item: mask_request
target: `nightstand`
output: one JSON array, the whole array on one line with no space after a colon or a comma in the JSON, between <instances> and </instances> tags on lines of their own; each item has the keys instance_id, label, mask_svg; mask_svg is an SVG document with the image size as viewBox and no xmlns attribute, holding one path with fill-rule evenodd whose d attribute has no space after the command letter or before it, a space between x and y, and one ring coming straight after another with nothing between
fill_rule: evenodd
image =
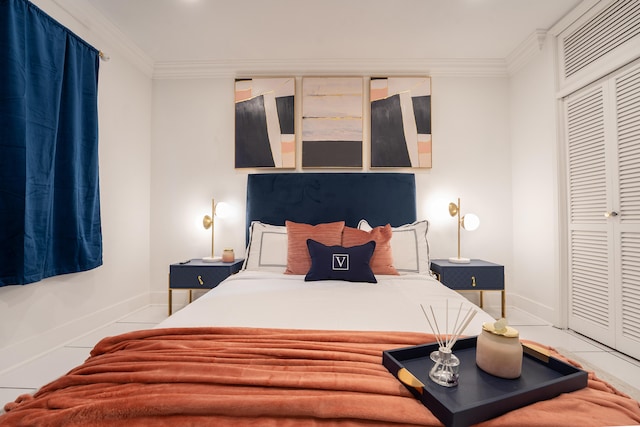
<instances>
[{"instance_id":1,"label":"nightstand","mask_svg":"<svg viewBox=\"0 0 640 427\"><path fill-rule=\"evenodd\" d=\"M242 267L244 260L238 259L233 262L227 263L221 262L204 262L200 259L193 259L183 263L171 264L169 273L168 302L168 311L170 316L172 313L172 291L176 289L183 290L189 290L189 302L192 301L192 290L211 289L215 287L226 278L238 272Z\"/></svg>"},{"instance_id":2,"label":"nightstand","mask_svg":"<svg viewBox=\"0 0 640 427\"><path fill-rule=\"evenodd\" d=\"M444 259L435 259L431 261L431 269L436 275L439 281L449 288L458 291L480 291L480 307L483 308L483 291L501 291L501 311L502 317L505 317L505 289L504 266L477 259L473 259L469 263L463 264L450 262Z\"/></svg>"}]
</instances>

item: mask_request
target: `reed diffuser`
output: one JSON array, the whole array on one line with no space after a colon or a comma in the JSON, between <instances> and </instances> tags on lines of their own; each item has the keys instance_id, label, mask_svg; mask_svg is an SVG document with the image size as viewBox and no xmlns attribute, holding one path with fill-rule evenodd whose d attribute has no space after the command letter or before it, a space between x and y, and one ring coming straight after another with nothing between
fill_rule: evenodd
<instances>
[{"instance_id":1,"label":"reed diffuser","mask_svg":"<svg viewBox=\"0 0 640 427\"><path fill-rule=\"evenodd\" d=\"M429 373L429 378L437 384L447 387L453 387L458 385L460 360L453 354L452 349L461 334L477 313L471 306L462 319L460 319L462 312L462 303L461 303L452 329L452 333L448 334L449 328L449 318L448 299L446 305L445 324L444 333L440 333L440 328L432 306L429 306L433 322L432 322L423 305L420 305L426 319L438 344L439 348L431 353L430 357L434 364Z\"/></svg>"}]
</instances>

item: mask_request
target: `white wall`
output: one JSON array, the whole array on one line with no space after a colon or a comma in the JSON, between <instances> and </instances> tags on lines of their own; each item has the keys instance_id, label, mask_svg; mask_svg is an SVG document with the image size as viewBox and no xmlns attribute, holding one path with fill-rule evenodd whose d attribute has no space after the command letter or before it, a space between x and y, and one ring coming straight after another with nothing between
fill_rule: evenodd
<instances>
[{"instance_id":1,"label":"white wall","mask_svg":"<svg viewBox=\"0 0 640 427\"><path fill-rule=\"evenodd\" d=\"M201 227L202 216L211 211L211 197L229 202L239 210L235 218L216 221L217 248L233 247L241 257L245 240L244 219L246 176L252 170L234 170L234 138L233 77L152 80L117 40L101 38L95 22L82 22L57 5L78 5L71 1L37 0L36 4L82 37L111 56L111 61L101 64L99 96L100 130L100 166L104 251L104 266L89 272L56 277L32 285L0 288L0 357L11 357L18 363L63 340L149 301L166 303L168 264L210 254L210 233ZM554 155L552 66L550 53L546 51L511 80L506 76L470 72L440 72L433 75L433 169L415 171L418 185L418 217L431 220L430 239L432 257L449 257L456 253L456 222L447 214L447 204L461 196L464 212L474 212L481 217L481 227L475 232L462 231L462 256L485 259L506 265L509 303L527 304L548 318L556 308L557 285L557 229L545 225L554 223L555 201ZM396 75L422 75L414 63L402 62L412 69L398 69L382 60L371 63ZM290 70L266 59L269 75L291 75ZM349 75L384 75L378 68L364 66L362 70L349 69ZM331 75L331 60L322 60L322 73ZM487 297L488 305L499 305L497 294ZM339 59L340 40L331 49ZM512 213L525 214L512 221ZM340 65L336 65L335 75L341 75ZM305 55L313 58L314 52L306 50ZM264 51L264 58L276 57ZM365 129L365 150L369 140ZM251 63L259 69L259 60Z\"/></svg>"},{"instance_id":2,"label":"white wall","mask_svg":"<svg viewBox=\"0 0 640 427\"><path fill-rule=\"evenodd\" d=\"M202 229L201 216L210 212L211 197L233 203L239 211L234 220L217 221L216 248L233 247L238 255L243 253L245 238L244 220L246 175L254 170L234 170L234 117L233 98L234 82L232 78L154 80L154 89L152 130L151 273L153 301L166 302L168 264L188 259L208 256L210 249L210 232ZM464 212L476 212L481 218L481 228L474 232L462 231L463 256L482 258L505 264L510 270L512 243L511 211L512 197L508 116L508 81L506 77L457 77L433 76L433 168L429 170L415 170L418 189L419 218L429 218L432 223L430 234L431 252L434 257L447 257L456 255L456 221L448 215L447 208L449 202L461 196ZM496 293L494 299L487 297L488 304L500 304ZM365 130L365 147L369 141Z\"/></svg>"},{"instance_id":3,"label":"white wall","mask_svg":"<svg viewBox=\"0 0 640 427\"><path fill-rule=\"evenodd\" d=\"M558 198L558 147L556 125L555 83L552 38L548 37L541 50L526 66L511 77L509 86L510 116L509 121L512 152L511 166L513 197L513 273L510 282L515 304L527 311L561 327L563 311L560 297L562 281L560 275L560 225Z\"/></svg>"},{"instance_id":4,"label":"white wall","mask_svg":"<svg viewBox=\"0 0 640 427\"><path fill-rule=\"evenodd\" d=\"M76 336L143 305L149 302L150 119L152 91L151 78L129 63L110 42L101 38L50 0L41 0L34 3L97 48L104 50L111 55L111 61L100 63L99 90L99 154L101 205L103 240L103 266L90 271L53 277L33 285L0 287L0 358L4 361L21 362ZM12 364L1 366L0 371Z\"/></svg>"},{"instance_id":5,"label":"white wall","mask_svg":"<svg viewBox=\"0 0 640 427\"><path fill-rule=\"evenodd\" d=\"M244 172L234 170L234 132L233 81L226 79L205 79L201 80L154 80L152 132L153 136L151 174L151 273L152 291L157 293L153 302L166 303L169 264L188 259L209 256L211 251L211 231L203 228L202 219L205 214L211 214L211 198L230 203L238 209L239 215L223 220L216 219L216 253L220 254L224 247L233 247L240 258L245 240L244 225L244 206L246 183L246 176ZM179 292L174 292L176 299L180 298Z\"/></svg>"}]
</instances>

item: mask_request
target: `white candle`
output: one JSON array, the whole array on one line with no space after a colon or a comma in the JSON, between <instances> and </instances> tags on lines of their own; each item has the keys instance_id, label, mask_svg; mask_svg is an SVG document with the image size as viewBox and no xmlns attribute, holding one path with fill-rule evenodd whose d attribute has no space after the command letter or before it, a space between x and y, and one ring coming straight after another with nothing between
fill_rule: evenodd
<instances>
[{"instance_id":1,"label":"white candle","mask_svg":"<svg viewBox=\"0 0 640 427\"><path fill-rule=\"evenodd\" d=\"M489 323L484 323L482 333L477 337L476 360L477 366L488 373L502 378L511 379L517 378L521 375L523 351L519 338L518 331L511 327L506 326L506 321L503 319L493 324Z\"/></svg>"}]
</instances>

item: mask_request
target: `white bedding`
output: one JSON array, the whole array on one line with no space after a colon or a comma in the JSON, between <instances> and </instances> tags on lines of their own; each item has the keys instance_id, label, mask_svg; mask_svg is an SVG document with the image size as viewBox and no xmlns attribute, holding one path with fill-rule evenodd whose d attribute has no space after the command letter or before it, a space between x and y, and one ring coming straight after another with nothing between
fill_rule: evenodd
<instances>
[{"instance_id":1,"label":"white bedding","mask_svg":"<svg viewBox=\"0 0 640 427\"><path fill-rule=\"evenodd\" d=\"M304 282L304 276L258 271L241 271L227 279L219 285L158 325L164 327L222 326L338 330L364 330L432 332L419 304L421 303L429 313L432 306L443 334L447 324L452 331L462 302L462 311L459 322L472 306L478 313L465 330L463 335L475 335L480 334L482 323L495 321L491 316L459 294L446 287L428 275L418 274L395 276L376 276L378 284L334 281Z\"/></svg>"}]
</instances>

